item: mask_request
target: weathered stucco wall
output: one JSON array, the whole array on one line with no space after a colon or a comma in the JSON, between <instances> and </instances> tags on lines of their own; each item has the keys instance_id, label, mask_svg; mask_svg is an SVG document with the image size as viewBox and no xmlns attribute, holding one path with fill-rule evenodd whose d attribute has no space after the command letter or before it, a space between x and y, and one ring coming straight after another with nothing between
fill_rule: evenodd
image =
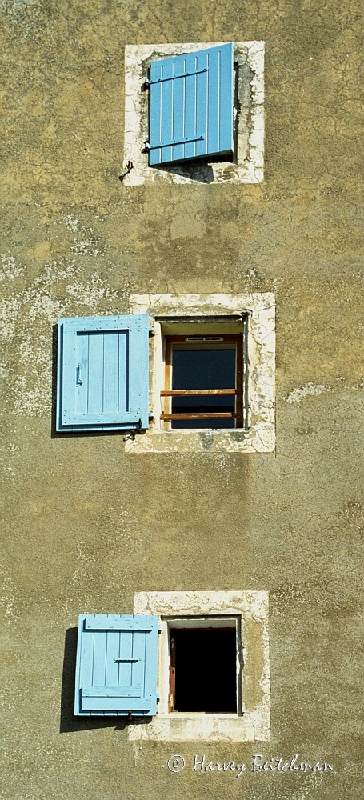
<instances>
[{"instance_id":1,"label":"weathered stucco wall","mask_svg":"<svg viewBox=\"0 0 364 800\"><path fill-rule=\"evenodd\" d=\"M5 232L2 243L4 434L5 467L3 584L5 669L3 684L3 800L114 800L250 798L357 800L362 796L358 710L359 693L360 545L364 524L362 460L363 432L363 269L359 251L362 229L360 171L363 13L360 2L286 0L174 2L3 0L0 4L5 31L5 147L2 215ZM57 317L127 312L130 293L274 293L276 301L276 453L125 454L123 435L56 436L54 432L55 325ZM78 720L72 717L72 680L78 612L132 612L136 591L233 590L270 591L271 739L269 744L170 743L129 741L126 723ZM134 43L220 41L265 41L265 180L259 185L169 185L126 187L118 177L123 169L124 45ZM332 764L333 772L249 772L252 754ZM248 769L237 779L233 772L192 770L194 756L212 761L246 763ZM176 752L184 756L187 767L179 774L167 770L166 761Z\"/></svg>"}]
</instances>

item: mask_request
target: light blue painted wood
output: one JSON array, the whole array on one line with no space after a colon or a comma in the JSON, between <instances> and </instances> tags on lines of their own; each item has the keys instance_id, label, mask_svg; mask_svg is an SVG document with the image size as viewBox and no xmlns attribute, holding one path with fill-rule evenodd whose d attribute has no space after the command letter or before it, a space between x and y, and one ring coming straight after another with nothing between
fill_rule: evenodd
<instances>
[{"instance_id":1,"label":"light blue painted wood","mask_svg":"<svg viewBox=\"0 0 364 800\"><path fill-rule=\"evenodd\" d=\"M64 318L59 321L57 416L57 430L62 431L121 429L146 429L149 423L148 402L148 383L149 323L148 314L105 317L77 318Z\"/></svg>"},{"instance_id":2,"label":"light blue painted wood","mask_svg":"<svg viewBox=\"0 0 364 800\"><path fill-rule=\"evenodd\" d=\"M233 62L234 54L233 43L229 43L211 48L155 61L150 64L149 165L165 164L210 155L215 155L232 152L234 147L233 136L234 72Z\"/></svg>"},{"instance_id":3,"label":"light blue painted wood","mask_svg":"<svg viewBox=\"0 0 364 800\"><path fill-rule=\"evenodd\" d=\"M135 630L148 632L152 630L154 623L151 622L152 617L145 615L124 615L102 614L98 614L94 615L85 615L85 624L84 626L86 630L107 630L130 631Z\"/></svg>"},{"instance_id":4,"label":"light blue painted wood","mask_svg":"<svg viewBox=\"0 0 364 800\"><path fill-rule=\"evenodd\" d=\"M83 711L88 715L104 716L107 711L110 716L124 716L130 712L136 716L150 716L149 711L152 702L151 698L137 698L125 696L118 698L98 697L85 697L83 691L81 697ZM129 711L122 713L126 705Z\"/></svg>"},{"instance_id":5,"label":"light blue painted wood","mask_svg":"<svg viewBox=\"0 0 364 800\"><path fill-rule=\"evenodd\" d=\"M79 615L75 685L75 695L74 714L79 715L125 715L130 714L150 716L156 713L157 693L158 631L158 620L157 616L129 615Z\"/></svg>"},{"instance_id":6,"label":"light blue painted wood","mask_svg":"<svg viewBox=\"0 0 364 800\"><path fill-rule=\"evenodd\" d=\"M138 698L142 697L142 691L141 686L133 686L128 685L124 686L111 687L113 686L99 687L95 686L82 688L82 698L86 697L93 698L97 697L106 698L119 698L123 697Z\"/></svg>"}]
</instances>

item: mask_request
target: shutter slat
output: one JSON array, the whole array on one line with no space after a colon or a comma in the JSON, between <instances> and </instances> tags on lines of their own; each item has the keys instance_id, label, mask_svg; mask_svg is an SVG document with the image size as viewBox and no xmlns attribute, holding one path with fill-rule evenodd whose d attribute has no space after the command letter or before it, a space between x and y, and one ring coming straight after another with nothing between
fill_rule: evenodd
<instances>
[{"instance_id":1,"label":"shutter slat","mask_svg":"<svg viewBox=\"0 0 364 800\"><path fill-rule=\"evenodd\" d=\"M162 94L161 101L161 142L168 142L174 138L173 127L173 103L174 83L171 79L161 84L161 90ZM173 61L168 60L163 67L162 65L163 77L173 77ZM171 149L168 145L167 147L163 147L161 161L170 161L172 153Z\"/></svg>"},{"instance_id":2,"label":"shutter slat","mask_svg":"<svg viewBox=\"0 0 364 800\"><path fill-rule=\"evenodd\" d=\"M104 347L104 333L96 333L90 332L88 335L88 379L87 414L94 415L92 414L101 415L103 410L103 391L104 369L103 361Z\"/></svg>"},{"instance_id":3,"label":"shutter slat","mask_svg":"<svg viewBox=\"0 0 364 800\"><path fill-rule=\"evenodd\" d=\"M209 52L208 57L209 69L208 76L207 99L207 120L208 142L207 146L209 151L214 152L219 152L220 148L219 135L219 115L220 85L220 52L214 49Z\"/></svg>"},{"instance_id":4,"label":"shutter slat","mask_svg":"<svg viewBox=\"0 0 364 800\"><path fill-rule=\"evenodd\" d=\"M105 685L108 687L116 687L122 684L119 674L119 666L116 660L119 656L120 648L119 644L120 640L120 633L115 634L113 630L112 633L106 632L107 641L106 646L105 680ZM85 690L83 689L83 695Z\"/></svg>"},{"instance_id":5,"label":"shutter slat","mask_svg":"<svg viewBox=\"0 0 364 800\"><path fill-rule=\"evenodd\" d=\"M150 74L150 141L149 164L156 165L233 151L233 106L234 96L233 45L229 43L211 48L164 59L151 63Z\"/></svg>"},{"instance_id":6,"label":"shutter slat","mask_svg":"<svg viewBox=\"0 0 364 800\"><path fill-rule=\"evenodd\" d=\"M125 662L119 663L119 680L121 684L127 684L131 685L133 682L133 671L132 669L134 665L131 661L133 655L133 644L135 631L131 632L124 631L120 633L120 642L119 657L125 658ZM128 658L130 661L127 661Z\"/></svg>"},{"instance_id":7,"label":"shutter slat","mask_svg":"<svg viewBox=\"0 0 364 800\"><path fill-rule=\"evenodd\" d=\"M199 67L203 64L206 68L206 72L197 75L196 80L196 120L195 127L198 134L204 134L204 140L196 142L196 156L202 156L212 151L209 150L209 132L207 123L208 119L208 88L210 84L210 76L208 66L209 66L208 53L206 51L197 54Z\"/></svg>"},{"instance_id":8,"label":"shutter slat","mask_svg":"<svg viewBox=\"0 0 364 800\"><path fill-rule=\"evenodd\" d=\"M185 106L184 110L185 118L185 125L186 137L192 140L186 144L184 153L185 159L194 158L196 154L196 141L192 141L197 135L196 103L197 97L197 75L196 73L185 79ZM192 72L198 62L196 54L190 54L186 60L188 71Z\"/></svg>"},{"instance_id":9,"label":"shutter slat","mask_svg":"<svg viewBox=\"0 0 364 800\"><path fill-rule=\"evenodd\" d=\"M184 130L185 126L184 105L185 83L185 78L176 79L172 81L173 93L173 137L174 141L180 141L185 138L185 134ZM183 158L184 144L180 144L172 147L172 156L171 160L175 161ZM182 59L181 61L175 64L175 76L186 73L185 72L186 59Z\"/></svg>"},{"instance_id":10,"label":"shutter slat","mask_svg":"<svg viewBox=\"0 0 364 800\"><path fill-rule=\"evenodd\" d=\"M162 75L162 68L160 62L152 62L150 69L150 76L151 80L150 91L150 107L153 108L153 113L150 114L149 135L151 141L156 147L161 140L162 93L162 83L157 82ZM151 163L160 163L161 159L161 150L150 154Z\"/></svg>"},{"instance_id":11,"label":"shutter slat","mask_svg":"<svg viewBox=\"0 0 364 800\"><path fill-rule=\"evenodd\" d=\"M146 644L148 637L147 637L141 633L135 633L133 636L133 647L132 656L138 659L135 663L131 664L132 680L136 683L141 683L143 687L143 695L145 695L145 682L146 676L145 663L147 662L146 655Z\"/></svg>"},{"instance_id":12,"label":"shutter slat","mask_svg":"<svg viewBox=\"0 0 364 800\"><path fill-rule=\"evenodd\" d=\"M219 101L220 111L218 119L219 129L219 140L221 150L226 152L234 149L234 144L233 115L231 118L225 111L227 104L234 108L234 52L232 46L221 52L220 63L220 94Z\"/></svg>"},{"instance_id":13,"label":"shutter slat","mask_svg":"<svg viewBox=\"0 0 364 800\"><path fill-rule=\"evenodd\" d=\"M93 655L92 678L91 683L98 686L105 686L106 682L106 648L107 636L106 632L103 631L98 634L97 640L93 639Z\"/></svg>"},{"instance_id":14,"label":"shutter slat","mask_svg":"<svg viewBox=\"0 0 364 800\"><path fill-rule=\"evenodd\" d=\"M126 340L126 334L122 335L117 332L113 333L109 332L106 337L103 333L104 339L103 366L103 383L102 390L103 402L102 409L103 413L117 413L119 406L119 373L122 372L123 376L123 383L125 386L126 380L125 362ZM119 340L124 352L121 358L119 353Z\"/></svg>"}]
</instances>

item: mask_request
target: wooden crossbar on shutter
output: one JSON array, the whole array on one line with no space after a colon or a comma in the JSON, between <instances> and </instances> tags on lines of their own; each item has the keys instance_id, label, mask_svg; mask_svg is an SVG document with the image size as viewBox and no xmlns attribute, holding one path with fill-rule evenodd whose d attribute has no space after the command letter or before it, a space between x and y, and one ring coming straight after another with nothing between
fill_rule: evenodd
<instances>
[{"instance_id":1,"label":"wooden crossbar on shutter","mask_svg":"<svg viewBox=\"0 0 364 800\"><path fill-rule=\"evenodd\" d=\"M103 316L86 318L64 318L59 321L58 361L57 430L61 431L119 429L146 429L149 423L148 406L148 377L149 325L148 314L134 315Z\"/></svg>"},{"instance_id":2,"label":"wooden crossbar on shutter","mask_svg":"<svg viewBox=\"0 0 364 800\"><path fill-rule=\"evenodd\" d=\"M157 690L158 618L154 616L130 615L80 615L79 619L75 687L75 699L74 714L79 715L134 715L149 716L156 714Z\"/></svg>"},{"instance_id":3,"label":"wooden crossbar on shutter","mask_svg":"<svg viewBox=\"0 0 364 800\"><path fill-rule=\"evenodd\" d=\"M150 99L149 165L155 165L197 158L202 156L223 154L233 152L233 44L229 43L211 48L152 62L150 66Z\"/></svg>"}]
</instances>

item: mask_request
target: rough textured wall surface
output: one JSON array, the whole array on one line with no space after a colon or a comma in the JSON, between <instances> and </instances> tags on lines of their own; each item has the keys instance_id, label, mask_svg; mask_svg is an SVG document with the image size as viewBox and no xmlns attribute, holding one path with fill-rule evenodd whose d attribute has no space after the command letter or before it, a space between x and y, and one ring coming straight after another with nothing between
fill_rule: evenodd
<instances>
[{"instance_id":1,"label":"rough textured wall surface","mask_svg":"<svg viewBox=\"0 0 364 800\"><path fill-rule=\"evenodd\" d=\"M363 341L362 196L362 3L333 0L223 0L178 3L132 0L2 0L5 79L2 272L2 373L5 396L3 430L5 460L3 585L5 674L3 681L3 800L132 800L250 798L357 800L363 795L359 720L360 547L364 525L362 458L363 438ZM277 307L276 454L125 455L122 435L55 436L53 420L55 360L54 326L59 316L127 312L129 293L275 292ZM132 612L135 591L264 589L270 592L271 740L269 745L186 744L178 750L186 759L186 769L178 775L167 770L166 761L175 751L174 743L130 743L126 724L72 718L72 687L78 612ZM264 183L255 186L209 185L125 187L119 179L123 167L124 47L127 43L265 40L266 131ZM333 772L249 772L252 754L332 764ZM233 772L192 770L193 756L205 753L207 761L246 763L248 769L238 779Z\"/></svg>"}]
</instances>

